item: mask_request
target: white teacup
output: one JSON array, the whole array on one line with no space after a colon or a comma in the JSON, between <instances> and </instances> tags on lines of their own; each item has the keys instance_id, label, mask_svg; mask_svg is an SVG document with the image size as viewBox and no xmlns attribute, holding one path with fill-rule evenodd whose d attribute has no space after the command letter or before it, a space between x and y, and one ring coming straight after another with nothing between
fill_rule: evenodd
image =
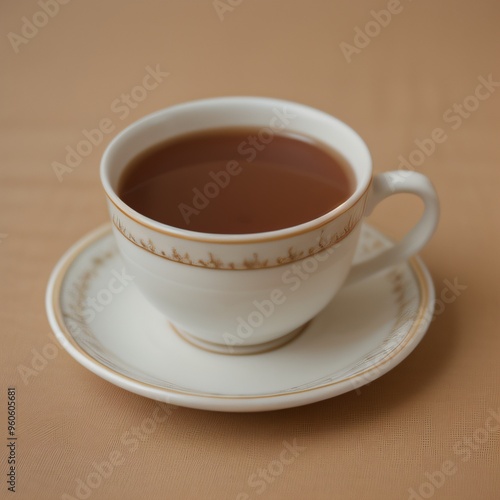
<instances>
[{"instance_id":1,"label":"white teacup","mask_svg":"<svg viewBox=\"0 0 500 500\"><path fill-rule=\"evenodd\" d=\"M380 174L372 179L372 164L370 154L363 140L347 125L324 112L296 103L261 97L224 97L184 103L156 112L134 123L119 134L107 147L101 162L101 178L106 193L116 241L129 273L135 277L135 282L149 301L166 316L178 333L197 346L221 353L253 353L276 347L291 339L330 302L341 286L364 278L386 267L402 261L419 251L431 237L439 219L439 206L436 193L427 177L415 172L399 171ZM285 129L311 136L338 151L349 163L355 178L355 190L347 201L323 216L299 225L265 233L235 235L202 233L181 229L154 221L130 208L117 195L118 182L124 169L132 158L150 147L171 137L205 129L232 126L259 127L267 141L275 133ZM352 261L358 241L362 221L380 201L391 195L404 192L416 194L424 201L425 209L420 220L401 242L368 261L353 266Z\"/></svg>"}]
</instances>

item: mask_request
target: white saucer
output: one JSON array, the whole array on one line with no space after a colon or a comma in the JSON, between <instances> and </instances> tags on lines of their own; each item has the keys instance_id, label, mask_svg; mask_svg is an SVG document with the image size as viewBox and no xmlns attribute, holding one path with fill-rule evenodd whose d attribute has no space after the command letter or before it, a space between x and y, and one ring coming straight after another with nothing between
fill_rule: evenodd
<instances>
[{"instance_id":1,"label":"white saucer","mask_svg":"<svg viewBox=\"0 0 500 500\"><path fill-rule=\"evenodd\" d=\"M432 318L434 291L429 273L420 259L416 258L353 286L342 289L332 302L317 316L299 336L280 348L260 354L238 356L210 353L188 343L172 330L167 319L149 305L132 282L124 281L123 291L116 279L110 287L110 279L122 273L123 265L112 236L110 226L106 225L94 231L81 240L64 255L52 273L47 290L46 303L49 320L59 342L81 364L99 376L120 387L152 399L188 407L222 411L264 411L298 406L326 399L355 389L383 375L403 360L420 342ZM360 260L391 245L390 241L378 231L365 224L356 260ZM103 311L86 314L87 322L81 318L89 297L101 299L96 305Z\"/></svg>"}]
</instances>

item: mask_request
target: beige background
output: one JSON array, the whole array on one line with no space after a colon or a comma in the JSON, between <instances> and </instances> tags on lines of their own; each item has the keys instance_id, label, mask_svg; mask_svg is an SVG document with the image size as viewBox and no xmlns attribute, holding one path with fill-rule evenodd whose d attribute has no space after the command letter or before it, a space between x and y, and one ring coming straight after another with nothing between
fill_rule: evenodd
<instances>
[{"instance_id":1,"label":"beige background","mask_svg":"<svg viewBox=\"0 0 500 500\"><path fill-rule=\"evenodd\" d=\"M77 478L85 480L94 471L92 463L107 460L112 452L120 451L124 462L87 497L93 499L179 498L234 499L239 495L269 499L407 499L411 488L433 498L494 500L500 497L500 430L484 431L490 411L500 412L499 221L500 88L495 89L455 131L442 118L447 109L474 93L480 75L500 82L500 5L494 0L459 1L401 0L403 9L348 63L339 46L343 42L353 44L356 26L363 28L372 18L370 10L386 9L388 1L306 0L243 0L220 20L211 1L72 1L59 7L59 12L16 52L7 34L21 34L24 15L30 20L42 8L34 1L1 2L0 11L2 76L0 86L0 264L1 358L0 393L0 497L10 498L6 488L7 386L16 385L18 410L17 491L12 499L59 499L65 493L76 497ZM61 349L57 350L44 312L44 294L48 275L59 257L71 244L108 218L98 178L99 159L113 132L77 167L58 181L51 163L64 161L66 145L75 146L84 128L94 128L102 118L111 118L117 131L149 112L189 99L237 94L264 95L300 101L334 114L358 130L372 150L376 171L392 169L416 147L414 141L429 136L437 126L446 130L447 140L417 169L433 179L442 200L442 219L437 234L422 254L434 277L438 297L446 288L445 279L467 287L442 311L415 352L392 372L356 392L305 407L262 414L221 414L178 408L133 450L121 438L153 415L155 403L108 384L83 368ZM419 214L418 202L402 197L384 203L370 221L393 237L401 236ZM123 119L110 108L112 102L141 82L148 64L171 74ZM307 448L260 494L246 481L279 457L284 439ZM455 472L438 488L422 484L447 461L455 463ZM38 371L23 380L19 370L33 365ZM45 362L36 355L43 352L54 358Z\"/></svg>"}]
</instances>

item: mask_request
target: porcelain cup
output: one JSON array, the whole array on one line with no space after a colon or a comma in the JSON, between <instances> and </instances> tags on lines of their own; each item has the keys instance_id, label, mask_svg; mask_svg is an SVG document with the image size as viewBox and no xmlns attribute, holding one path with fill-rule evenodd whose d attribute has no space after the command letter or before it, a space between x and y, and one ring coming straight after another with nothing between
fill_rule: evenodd
<instances>
[{"instance_id":1,"label":"porcelain cup","mask_svg":"<svg viewBox=\"0 0 500 500\"><path fill-rule=\"evenodd\" d=\"M368 148L358 134L343 122L323 112L301 104L263 97L222 97L179 104L154 113L134 123L117 135L107 147L101 162L101 179L106 194L115 238L127 269L146 298L171 324L183 338L202 348L226 354L249 354L277 347L292 339L332 300L339 289L403 261L420 250L430 238L438 222L439 206L436 192L427 177L414 171L393 171L372 176L372 162ZM130 160L153 145L172 137L206 129L245 126L258 128L262 146L270 142L274 134L284 130L312 136L340 153L349 163L355 179L354 192L344 203L318 218L296 226L257 234L210 234L180 229L150 219L125 204L117 194L120 177ZM423 215L402 241L365 262L352 265L363 220L383 198L400 193L412 193L424 201ZM212 186L199 191L208 199L219 189L231 189L212 179ZM244 160L235 152L235 162Z\"/></svg>"}]
</instances>

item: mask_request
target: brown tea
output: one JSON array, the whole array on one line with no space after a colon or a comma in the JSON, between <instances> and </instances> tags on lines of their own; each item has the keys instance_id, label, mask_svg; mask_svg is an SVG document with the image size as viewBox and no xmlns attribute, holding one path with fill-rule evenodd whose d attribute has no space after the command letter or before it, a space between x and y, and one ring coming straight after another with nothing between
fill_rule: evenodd
<instances>
[{"instance_id":1,"label":"brown tea","mask_svg":"<svg viewBox=\"0 0 500 500\"><path fill-rule=\"evenodd\" d=\"M118 194L127 205L149 218L168 225L199 232L225 234L242 234L257 233L290 227L315 219L342 204L354 191L353 174L345 160L335 151L309 137L293 133L270 134L264 132L271 129L245 128L227 128L208 130L179 136L156 145L140 154L127 165L120 180Z\"/></svg>"}]
</instances>

